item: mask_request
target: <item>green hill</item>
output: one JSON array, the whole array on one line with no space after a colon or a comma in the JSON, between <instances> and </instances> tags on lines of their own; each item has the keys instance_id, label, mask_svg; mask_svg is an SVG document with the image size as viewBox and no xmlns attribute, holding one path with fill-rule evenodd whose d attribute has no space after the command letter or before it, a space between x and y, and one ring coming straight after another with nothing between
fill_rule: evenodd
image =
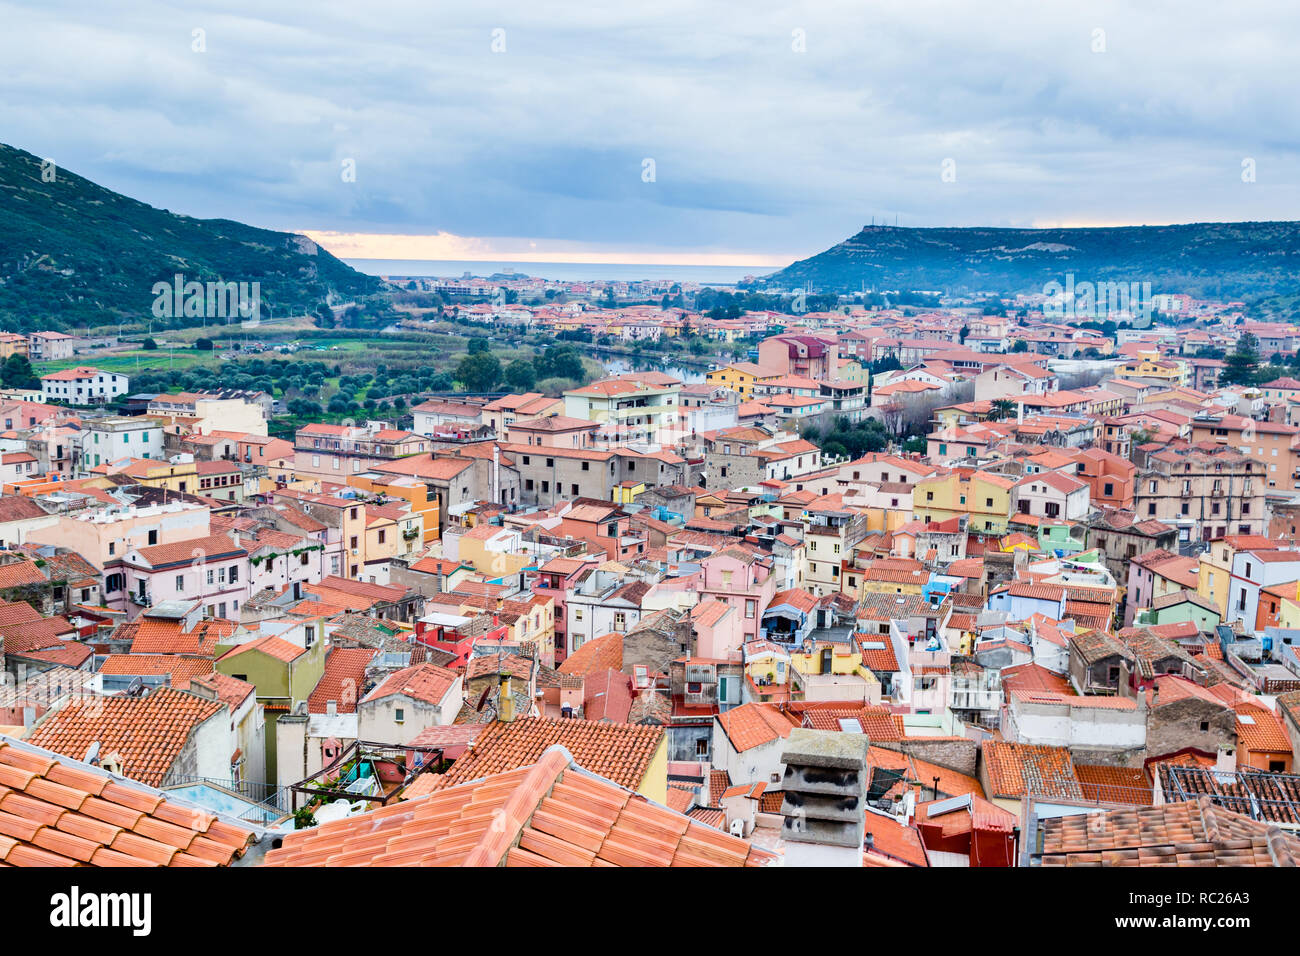
<instances>
[{"instance_id":1,"label":"green hill","mask_svg":"<svg viewBox=\"0 0 1300 956\"><path fill-rule=\"evenodd\" d=\"M1300 292L1300 222L1239 222L1153 226L1043 229L867 227L842 243L758 281L761 286L824 292L853 292L861 290L931 290L954 294L978 292L1033 293L1073 272L1076 282L1150 282L1153 293L1179 292L1202 297L1236 299Z\"/></svg>"},{"instance_id":2,"label":"green hill","mask_svg":"<svg viewBox=\"0 0 1300 956\"><path fill-rule=\"evenodd\" d=\"M311 313L332 291L346 300L379 292L381 281L357 272L304 237L257 228L228 220L201 220L157 209L102 187L59 167L52 182L43 178L40 158L0 143L0 327L15 331L108 325L150 319L156 281L171 283L178 272L188 281L260 282L263 319Z\"/></svg>"}]
</instances>

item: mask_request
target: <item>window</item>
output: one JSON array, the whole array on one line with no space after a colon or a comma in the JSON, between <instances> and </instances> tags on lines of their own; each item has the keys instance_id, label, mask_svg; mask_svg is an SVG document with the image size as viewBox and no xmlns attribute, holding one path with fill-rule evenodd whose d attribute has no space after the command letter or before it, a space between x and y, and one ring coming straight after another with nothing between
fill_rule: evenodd
<instances>
[{"instance_id":1,"label":"window","mask_svg":"<svg viewBox=\"0 0 1300 956\"><path fill-rule=\"evenodd\" d=\"M228 578L231 584L237 583L238 579L238 566L230 566ZM304 555L302 561L306 564L306 556Z\"/></svg>"},{"instance_id":2,"label":"window","mask_svg":"<svg viewBox=\"0 0 1300 956\"><path fill-rule=\"evenodd\" d=\"M378 532L378 543L383 545L386 541L386 530L380 529Z\"/></svg>"},{"instance_id":3,"label":"window","mask_svg":"<svg viewBox=\"0 0 1300 956\"><path fill-rule=\"evenodd\" d=\"M707 738L700 738L696 740L696 755L699 757L707 757L709 753L709 742Z\"/></svg>"},{"instance_id":4,"label":"window","mask_svg":"<svg viewBox=\"0 0 1300 956\"><path fill-rule=\"evenodd\" d=\"M574 609L574 617L575 621L583 621L583 609L580 607Z\"/></svg>"},{"instance_id":5,"label":"window","mask_svg":"<svg viewBox=\"0 0 1300 956\"><path fill-rule=\"evenodd\" d=\"M746 601L745 608L745 615L747 619L752 619L755 617L756 605L756 601L751 599Z\"/></svg>"},{"instance_id":6,"label":"window","mask_svg":"<svg viewBox=\"0 0 1300 956\"><path fill-rule=\"evenodd\" d=\"M158 541L158 532L155 528L148 531L148 545L156 545Z\"/></svg>"},{"instance_id":7,"label":"window","mask_svg":"<svg viewBox=\"0 0 1300 956\"><path fill-rule=\"evenodd\" d=\"M206 581L208 585L213 585L215 582L215 569L209 568L206 573Z\"/></svg>"},{"instance_id":8,"label":"window","mask_svg":"<svg viewBox=\"0 0 1300 956\"><path fill-rule=\"evenodd\" d=\"M175 578L175 588L177 592L182 592L184 589L184 575L177 575Z\"/></svg>"},{"instance_id":9,"label":"window","mask_svg":"<svg viewBox=\"0 0 1300 956\"><path fill-rule=\"evenodd\" d=\"M1208 721L1200 721L1200 732L1207 732L1210 726Z\"/></svg>"},{"instance_id":10,"label":"window","mask_svg":"<svg viewBox=\"0 0 1300 956\"><path fill-rule=\"evenodd\" d=\"M625 630L626 624L626 616L624 612L616 612L614 616L614 627L615 631L621 632Z\"/></svg>"},{"instance_id":11,"label":"window","mask_svg":"<svg viewBox=\"0 0 1300 956\"><path fill-rule=\"evenodd\" d=\"M396 708L394 712L394 723L404 723L404 708Z\"/></svg>"}]
</instances>

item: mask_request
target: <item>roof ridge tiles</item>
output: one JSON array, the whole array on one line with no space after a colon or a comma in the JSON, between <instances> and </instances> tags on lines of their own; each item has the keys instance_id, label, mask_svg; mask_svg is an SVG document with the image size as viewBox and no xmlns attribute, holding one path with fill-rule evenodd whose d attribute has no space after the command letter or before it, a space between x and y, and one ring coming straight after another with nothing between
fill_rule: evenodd
<instances>
[{"instance_id":1,"label":"roof ridge tiles","mask_svg":"<svg viewBox=\"0 0 1300 956\"><path fill-rule=\"evenodd\" d=\"M505 805L493 813L492 822L483 838L467 856L464 866L496 866L501 864L511 848L517 845L523 830L529 823L541 803L551 792L560 775L574 763L572 756L562 745L554 744L546 749L541 757L529 770L522 783L513 789Z\"/></svg>"}]
</instances>

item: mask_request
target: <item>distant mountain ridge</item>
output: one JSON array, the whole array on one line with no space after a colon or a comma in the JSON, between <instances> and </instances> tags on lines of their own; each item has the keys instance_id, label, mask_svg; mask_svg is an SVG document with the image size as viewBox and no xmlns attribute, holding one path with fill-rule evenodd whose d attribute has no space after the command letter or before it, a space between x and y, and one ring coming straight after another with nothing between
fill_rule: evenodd
<instances>
[{"instance_id":1,"label":"distant mountain ridge","mask_svg":"<svg viewBox=\"0 0 1300 956\"><path fill-rule=\"evenodd\" d=\"M1018 293L1041 292L1050 281L1063 283L1070 272L1077 282L1151 282L1153 293L1181 293L1210 298L1239 298L1300 293L1300 221L1203 223L1162 226L1020 229L969 227L923 228L868 226L847 240L760 280L759 284L821 293L875 290Z\"/></svg>"},{"instance_id":2,"label":"distant mountain ridge","mask_svg":"<svg viewBox=\"0 0 1300 956\"><path fill-rule=\"evenodd\" d=\"M263 229L224 219L201 220L161 210L107 189L60 167L44 177L41 158L0 143L0 327L21 331L41 328L62 329L150 318L156 282L172 283L178 272L189 282L260 282L263 318L310 313L332 292L348 299L380 291L382 280L357 272L303 236Z\"/></svg>"}]
</instances>

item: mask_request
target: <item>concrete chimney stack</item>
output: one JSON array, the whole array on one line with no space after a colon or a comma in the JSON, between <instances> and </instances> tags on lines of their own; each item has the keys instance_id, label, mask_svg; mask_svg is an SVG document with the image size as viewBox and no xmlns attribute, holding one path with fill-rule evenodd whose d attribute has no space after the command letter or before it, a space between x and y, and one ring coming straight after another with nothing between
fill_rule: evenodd
<instances>
[{"instance_id":1,"label":"concrete chimney stack","mask_svg":"<svg viewBox=\"0 0 1300 956\"><path fill-rule=\"evenodd\" d=\"M782 786L784 797L782 812L784 819L782 833L786 845L785 862L787 866L819 866L862 867L868 743L867 735L798 728L791 731L781 758L786 767Z\"/></svg>"}]
</instances>

